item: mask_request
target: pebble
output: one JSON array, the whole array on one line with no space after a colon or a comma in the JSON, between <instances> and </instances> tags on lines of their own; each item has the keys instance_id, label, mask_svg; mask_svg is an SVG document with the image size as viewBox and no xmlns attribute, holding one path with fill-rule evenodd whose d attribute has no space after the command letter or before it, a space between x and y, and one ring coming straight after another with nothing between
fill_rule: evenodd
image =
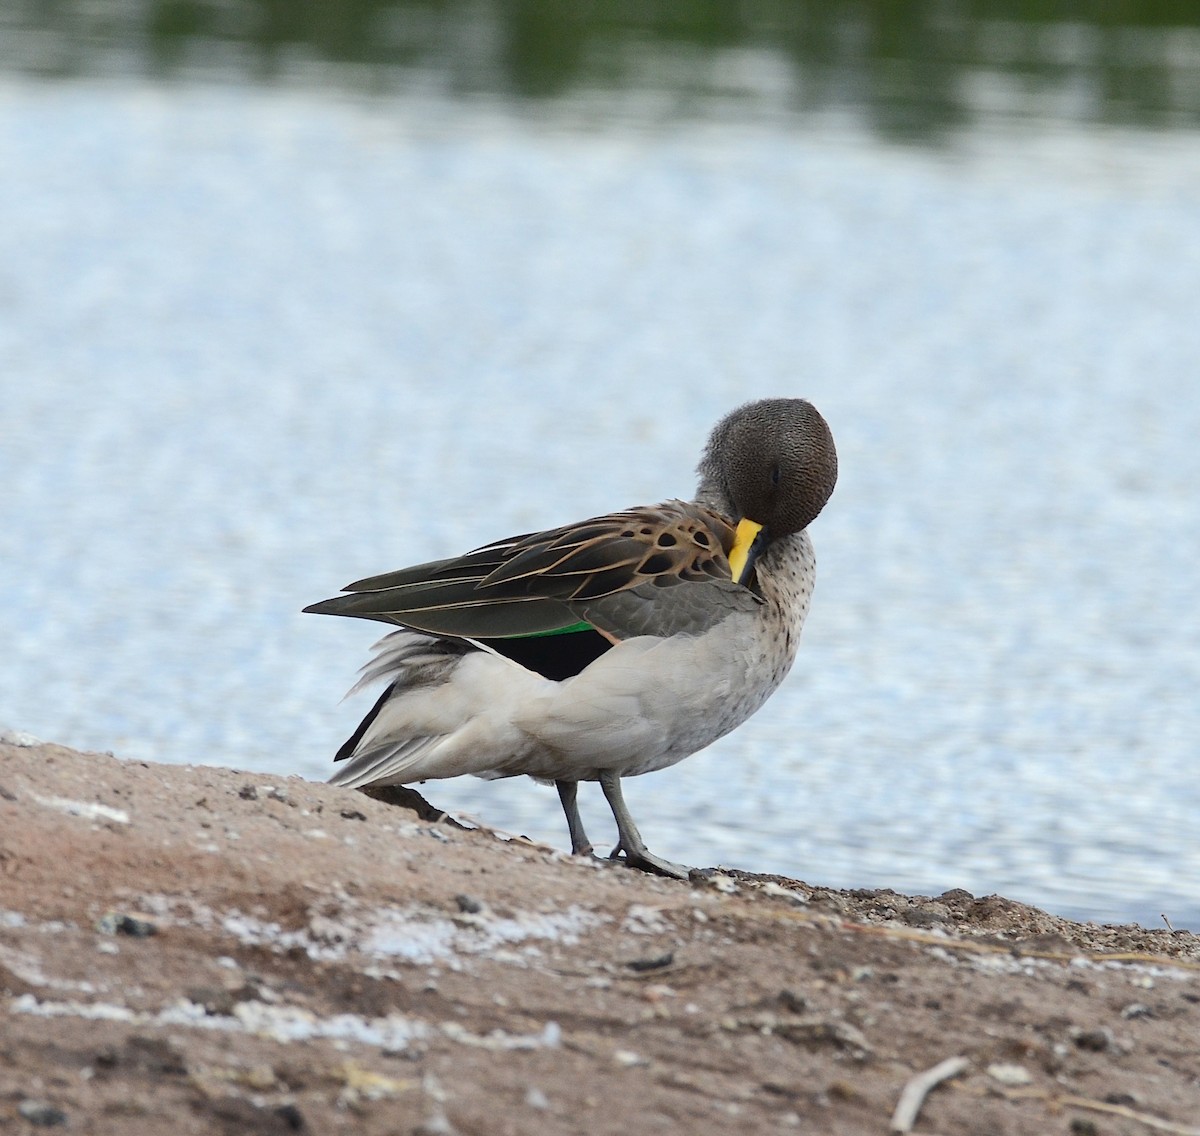
<instances>
[{"instance_id":1,"label":"pebble","mask_svg":"<svg viewBox=\"0 0 1200 1136\"><path fill-rule=\"evenodd\" d=\"M149 937L158 934L158 926L149 920L139 918L120 912L110 911L99 920L96 926L97 930L105 934L122 934L134 937Z\"/></svg>"},{"instance_id":2,"label":"pebble","mask_svg":"<svg viewBox=\"0 0 1200 1136\"><path fill-rule=\"evenodd\" d=\"M795 890L787 888L773 881L768 881L761 886L760 891L764 896L786 899L798 906L806 905L808 901L806 896Z\"/></svg>"},{"instance_id":3,"label":"pebble","mask_svg":"<svg viewBox=\"0 0 1200 1136\"><path fill-rule=\"evenodd\" d=\"M1073 1037L1076 1047L1083 1050L1095 1052L1103 1052L1113 1048L1114 1040L1112 1032L1104 1027L1077 1032Z\"/></svg>"},{"instance_id":4,"label":"pebble","mask_svg":"<svg viewBox=\"0 0 1200 1136\"><path fill-rule=\"evenodd\" d=\"M43 1101L26 1099L18 1105L18 1113L34 1127L50 1127L65 1126L68 1121L67 1115L62 1109Z\"/></svg>"},{"instance_id":5,"label":"pebble","mask_svg":"<svg viewBox=\"0 0 1200 1136\"><path fill-rule=\"evenodd\" d=\"M713 889L723 894L735 894L738 890L737 882L731 877L721 873L717 873L707 878L706 882Z\"/></svg>"},{"instance_id":6,"label":"pebble","mask_svg":"<svg viewBox=\"0 0 1200 1136\"><path fill-rule=\"evenodd\" d=\"M543 1092L535 1087L529 1087L525 1095L525 1101L526 1105L532 1108L543 1111L549 1108L549 1100Z\"/></svg>"},{"instance_id":7,"label":"pebble","mask_svg":"<svg viewBox=\"0 0 1200 1136\"><path fill-rule=\"evenodd\" d=\"M1121 1016L1124 1020L1147 1017L1153 1017L1154 1013L1151 1007L1143 1003L1130 1003L1121 1010Z\"/></svg>"},{"instance_id":8,"label":"pebble","mask_svg":"<svg viewBox=\"0 0 1200 1136\"><path fill-rule=\"evenodd\" d=\"M626 967L636 972L646 972L670 966L674 961L674 951L668 951L658 956L634 959L625 963Z\"/></svg>"},{"instance_id":9,"label":"pebble","mask_svg":"<svg viewBox=\"0 0 1200 1136\"><path fill-rule=\"evenodd\" d=\"M1008 1063L993 1063L987 1067L986 1071L989 1077L1002 1085L1013 1087L1027 1085L1033 1082L1033 1075L1021 1065Z\"/></svg>"}]
</instances>

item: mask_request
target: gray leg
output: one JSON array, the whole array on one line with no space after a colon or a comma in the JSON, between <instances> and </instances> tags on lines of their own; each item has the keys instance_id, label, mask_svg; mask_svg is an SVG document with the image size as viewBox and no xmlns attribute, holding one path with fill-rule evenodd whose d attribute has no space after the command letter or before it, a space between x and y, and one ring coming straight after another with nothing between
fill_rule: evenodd
<instances>
[{"instance_id":1,"label":"gray leg","mask_svg":"<svg viewBox=\"0 0 1200 1136\"><path fill-rule=\"evenodd\" d=\"M673 863L655 855L648 850L624 801L618 773L611 771L601 772L599 779L602 789L611 809L618 828L619 841L612 858L623 851L626 864L646 871L680 879L689 879L689 869L685 866Z\"/></svg>"},{"instance_id":2,"label":"gray leg","mask_svg":"<svg viewBox=\"0 0 1200 1136\"><path fill-rule=\"evenodd\" d=\"M578 782L560 780L555 783L566 818L572 845L572 853L578 855L593 855L593 847L586 834L577 806L577 796Z\"/></svg>"}]
</instances>

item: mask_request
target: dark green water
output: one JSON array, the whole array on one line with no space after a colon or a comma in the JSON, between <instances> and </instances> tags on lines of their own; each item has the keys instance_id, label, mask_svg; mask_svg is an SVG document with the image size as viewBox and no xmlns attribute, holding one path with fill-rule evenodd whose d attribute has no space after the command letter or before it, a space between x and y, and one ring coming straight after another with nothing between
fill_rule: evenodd
<instances>
[{"instance_id":1,"label":"dark green water","mask_svg":"<svg viewBox=\"0 0 1200 1136\"><path fill-rule=\"evenodd\" d=\"M576 0L481 0L475 3L296 0L167 0L127 6L9 0L0 5L0 71L49 78L119 76L235 79L397 94L412 89L518 104L536 113L551 103L581 104L599 118L626 115L629 95L640 95L634 114L664 118L806 119L847 114L886 138L929 142L987 119L1046 119L1165 128L1200 126L1200 5L1182 0L1130 3L973 0L904 3L855 0L777 0L602 4Z\"/></svg>"}]
</instances>

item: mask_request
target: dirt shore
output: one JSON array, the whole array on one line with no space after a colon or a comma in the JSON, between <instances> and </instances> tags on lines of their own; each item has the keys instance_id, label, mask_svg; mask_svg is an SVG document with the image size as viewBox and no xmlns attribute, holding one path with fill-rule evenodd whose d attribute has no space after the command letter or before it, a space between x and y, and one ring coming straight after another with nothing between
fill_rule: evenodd
<instances>
[{"instance_id":1,"label":"dirt shore","mask_svg":"<svg viewBox=\"0 0 1200 1136\"><path fill-rule=\"evenodd\" d=\"M1001 898L956 891L934 898L824 889L790 879L722 870L682 883L576 858L517 839L425 820L408 810L320 784L218 768L153 765L16 739L0 746L0 1130L142 1133L580 1134L817 1132L848 1136L887 1133L904 1087L916 1075L956 1056L962 1069L923 1096L913 1132L936 1134L1200 1134L1200 937L1184 932L1075 924Z\"/></svg>"}]
</instances>

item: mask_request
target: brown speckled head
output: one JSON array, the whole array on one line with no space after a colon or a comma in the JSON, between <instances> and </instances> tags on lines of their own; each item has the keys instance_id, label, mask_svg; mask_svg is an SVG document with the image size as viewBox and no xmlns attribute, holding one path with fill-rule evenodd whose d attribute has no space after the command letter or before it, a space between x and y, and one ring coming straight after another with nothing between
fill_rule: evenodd
<instances>
[{"instance_id":1,"label":"brown speckled head","mask_svg":"<svg viewBox=\"0 0 1200 1136\"><path fill-rule=\"evenodd\" d=\"M696 497L734 519L748 518L764 526L773 539L804 529L820 512L833 492L837 477L837 457L832 435L820 413L807 400L778 398L751 402L731 412L714 427L698 467L700 483Z\"/></svg>"}]
</instances>

